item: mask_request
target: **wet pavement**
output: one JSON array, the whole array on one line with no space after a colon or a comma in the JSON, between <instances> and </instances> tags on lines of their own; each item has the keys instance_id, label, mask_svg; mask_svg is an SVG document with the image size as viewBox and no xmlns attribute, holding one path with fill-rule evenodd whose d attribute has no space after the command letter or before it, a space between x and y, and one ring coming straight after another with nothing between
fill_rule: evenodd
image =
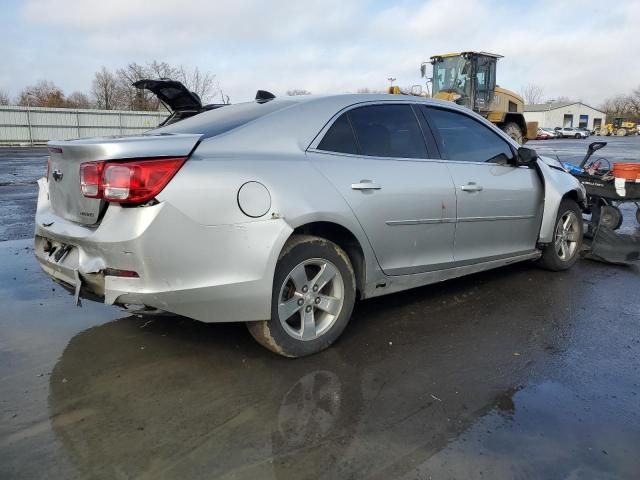
<instances>
[{"instance_id":1,"label":"wet pavement","mask_svg":"<svg viewBox=\"0 0 640 480\"><path fill-rule=\"evenodd\" d=\"M45 175L47 160L47 150L43 148L0 148L0 241L27 238L33 235L33 218L35 214L37 195L37 179Z\"/></svg>"},{"instance_id":2,"label":"wet pavement","mask_svg":"<svg viewBox=\"0 0 640 480\"><path fill-rule=\"evenodd\" d=\"M359 303L343 337L329 350L306 359L288 360L274 355L255 344L243 325L205 324L173 316L135 318L115 308L89 302L74 308L71 296L46 278L34 261L30 240L0 241L0 478L122 478L325 479L354 478L387 479L511 478L606 479L640 477L640 267L617 267L582 259L571 271L554 273L523 264ZM0 226L8 239L28 222L26 213ZM557 140L548 142L571 152L576 142L585 150L587 142ZM10 202L0 182L0 223ZM633 149L621 149L620 157L637 155L640 137ZM42 168L43 162L34 155L29 168ZM631 221L624 228L638 230ZM29 187L19 189L26 198Z\"/></svg>"}]
</instances>

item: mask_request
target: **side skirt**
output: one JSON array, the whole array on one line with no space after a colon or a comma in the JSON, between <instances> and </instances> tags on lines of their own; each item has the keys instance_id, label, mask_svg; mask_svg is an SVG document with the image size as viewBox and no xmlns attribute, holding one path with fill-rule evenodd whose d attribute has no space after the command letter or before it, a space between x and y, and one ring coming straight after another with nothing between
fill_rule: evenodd
<instances>
[{"instance_id":1,"label":"side skirt","mask_svg":"<svg viewBox=\"0 0 640 480\"><path fill-rule=\"evenodd\" d=\"M365 298L371 298L440 282L500 267L519 262L538 259L542 253L538 250L534 250L530 252L511 257L495 260L428 272L398 276L386 276L379 280L375 283L367 286Z\"/></svg>"}]
</instances>

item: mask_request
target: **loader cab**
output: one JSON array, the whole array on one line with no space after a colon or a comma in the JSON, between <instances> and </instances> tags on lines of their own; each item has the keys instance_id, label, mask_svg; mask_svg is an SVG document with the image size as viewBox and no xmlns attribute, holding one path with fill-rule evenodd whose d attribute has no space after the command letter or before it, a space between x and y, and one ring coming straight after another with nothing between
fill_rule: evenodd
<instances>
[{"instance_id":1,"label":"loader cab","mask_svg":"<svg viewBox=\"0 0 640 480\"><path fill-rule=\"evenodd\" d=\"M464 52L453 54L439 55L431 57L431 63L433 67L433 98L452 101L478 112L487 112L491 110L491 104L493 100L496 84L496 62L502 56L483 52Z\"/></svg>"}]
</instances>

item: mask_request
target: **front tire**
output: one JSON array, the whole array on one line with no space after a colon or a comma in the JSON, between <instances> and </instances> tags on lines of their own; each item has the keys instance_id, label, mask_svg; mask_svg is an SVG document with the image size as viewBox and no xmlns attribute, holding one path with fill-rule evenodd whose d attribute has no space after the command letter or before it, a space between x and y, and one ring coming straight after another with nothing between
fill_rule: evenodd
<instances>
[{"instance_id":1,"label":"front tire","mask_svg":"<svg viewBox=\"0 0 640 480\"><path fill-rule=\"evenodd\" d=\"M553 242L544 248L540 261L540 265L544 268L553 271L559 271L569 269L577 260L582 247L583 235L583 226L582 213L578 205L574 200L568 199L564 199L560 205L556 219L554 230Z\"/></svg>"},{"instance_id":2,"label":"front tire","mask_svg":"<svg viewBox=\"0 0 640 480\"><path fill-rule=\"evenodd\" d=\"M513 122L508 122L503 125L501 129L510 137L520 145L523 145L524 138L523 137L523 132L517 124Z\"/></svg>"},{"instance_id":3,"label":"front tire","mask_svg":"<svg viewBox=\"0 0 640 480\"><path fill-rule=\"evenodd\" d=\"M294 235L285 245L277 263L273 283L271 317L268 321L252 322L246 323L251 335L263 346L283 356L294 358L307 356L321 351L329 347L340 336L350 319L356 296L355 274L349 258L342 248L334 243L322 238L308 235Z\"/></svg>"}]
</instances>

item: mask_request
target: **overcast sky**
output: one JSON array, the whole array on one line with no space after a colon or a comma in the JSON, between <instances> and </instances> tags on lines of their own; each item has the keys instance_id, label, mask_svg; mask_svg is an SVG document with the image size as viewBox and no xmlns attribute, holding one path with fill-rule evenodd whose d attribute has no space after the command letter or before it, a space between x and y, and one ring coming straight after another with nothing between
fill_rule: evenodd
<instances>
[{"instance_id":1,"label":"overcast sky","mask_svg":"<svg viewBox=\"0 0 640 480\"><path fill-rule=\"evenodd\" d=\"M419 64L434 54L463 50L482 50L505 55L498 63L498 84L516 91L529 82L544 87L545 98L567 96L597 105L605 98L640 86L640 0L541 0L432 0L428 1L302 0L260 1L254 0L208 1L186 0L1 0L0 4L2 24L0 31L0 87L14 96L24 86L45 78L53 81L68 94L74 90L89 91L94 72L103 66L114 69L133 61L143 63L155 59L214 72L232 102L251 99L259 87L281 95L288 89L299 88L318 93L342 93L360 88L381 89L388 85L387 77L394 76L401 87L420 83Z\"/></svg>"}]
</instances>

